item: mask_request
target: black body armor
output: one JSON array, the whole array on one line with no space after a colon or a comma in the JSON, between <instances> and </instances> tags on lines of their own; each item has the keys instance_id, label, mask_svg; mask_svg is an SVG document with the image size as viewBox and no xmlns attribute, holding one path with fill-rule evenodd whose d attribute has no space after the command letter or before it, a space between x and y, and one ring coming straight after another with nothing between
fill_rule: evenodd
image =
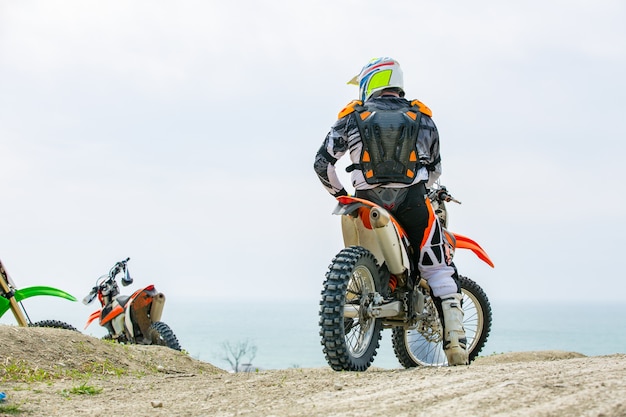
<instances>
[{"instance_id":1,"label":"black body armor","mask_svg":"<svg viewBox=\"0 0 626 417\"><path fill-rule=\"evenodd\" d=\"M347 169L348 173L355 169L362 169L367 184L396 183L411 184L414 180L418 170L421 166L417 153L416 142L418 137L421 114L419 107L415 105L409 108L392 110L373 108L358 105L354 107L356 113L355 117L362 141L363 147L359 164L350 165Z\"/></svg>"}]
</instances>

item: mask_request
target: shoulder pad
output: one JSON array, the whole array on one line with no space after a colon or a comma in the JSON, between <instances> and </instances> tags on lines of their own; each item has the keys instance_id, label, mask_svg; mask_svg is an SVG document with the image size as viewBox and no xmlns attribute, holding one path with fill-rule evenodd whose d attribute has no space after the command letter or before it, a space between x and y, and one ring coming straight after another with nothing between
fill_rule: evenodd
<instances>
[{"instance_id":1,"label":"shoulder pad","mask_svg":"<svg viewBox=\"0 0 626 417\"><path fill-rule=\"evenodd\" d=\"M338 116L338 120L346 116L355 111L356 111L355 106L360 106L364 103L363 102L359 100L354 100L351 102L339 112Z\"/></svg>"},{"instance_id":2,"label":"shoulder pad","mask_svg":"<svg viewBox=\"0 0 626 417\"><path fill-rule=\"evenodd\" d=\"M412 106L416 106L418 107L420 112L427 115L427 116L432 117L432 112L429 107L428 107L424 104L418 100L414 100L410 102Z\"/></svg>"}]
</instances>

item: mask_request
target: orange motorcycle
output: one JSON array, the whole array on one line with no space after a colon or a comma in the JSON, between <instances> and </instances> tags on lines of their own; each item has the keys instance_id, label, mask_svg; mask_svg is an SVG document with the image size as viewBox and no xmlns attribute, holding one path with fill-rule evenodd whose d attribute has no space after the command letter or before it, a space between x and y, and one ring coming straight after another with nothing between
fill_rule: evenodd
<instances>
[{"instance_id":1,"label":"orange motorcycle","mask_svg":"<svg viewBox=\"0 0 626 417\"><path fill-rule=\"evenodd\" d=\"M411 257L412 249L406 233L398 222L387 210L370 201L349 196L340 196L334 214L340 215L345 248L340 251L331 262L323 285L319 320L321 341L326 359L331 368L338 371L364 371L370 366L377 352L382 330L386 328L392 329L392 341L394 352L401 365L405 367L447 365L447 359L443 350L443 327L438 309L425 280L420 277ZM477 283L464 276L459 276L464 314L463 326L467 337L469 361L473 360L484 346L491 328L492 316L490 303L485 293ZM493 264L486 252L473 240L447 230L447 217L446 202L457 202L443 186L429 191L431 215L438 215L443 228L446 240L447 256L451 262L455 249L469 249L492 268Z\"/></svg>"},{"instance_id":2,"label":"orange motorcycle","mask_svg":"<svg viewBox=\"0 0 626 417\"><path fill-rule=\"evenodd\" d=\"M132 284L133 280L130 276L127 264L130 258L128 258L115 264L107 274L98 278L96 284L83 300L84 305L91 304L97 297L102 307L90 315L86 324L85 329L98 318L100 323L108 332L104 339L110 339L122 343L166 346L172 349L181 350L178 340L168 325L161 321L160 322L165 302L165 296L156 290L153 284L136 291L131 295L120 295L120 291L116 281L118 275L123 275L121 279L123 287Z\"/></svg>"}]
</instances>

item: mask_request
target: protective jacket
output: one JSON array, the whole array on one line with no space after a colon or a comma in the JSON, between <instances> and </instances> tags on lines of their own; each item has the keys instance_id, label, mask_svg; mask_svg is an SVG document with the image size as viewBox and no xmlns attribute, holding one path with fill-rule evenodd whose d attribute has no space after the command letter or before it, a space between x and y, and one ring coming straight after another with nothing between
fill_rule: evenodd
<instances>
[{"instance_id":1,"label":"protective jacket","mask_svg":"<svg viewBox=\"0 0 626 417\"><path fill-rule=\"evenodd\" d=\"M428 107L416 100L410 102L403 98L383 96L371 99L365 102L353 101L340 112L337 120L331 128L316 156L314 167L317 174L324 187L334 196L346 194L345 188L338 178L334 165L348 150L352 164L347 167L347 171L351 173L352 186L357 190L366 190L382 186L388 188L402 188L421 182L427 182L427 186L436 180L441 172L438 131L431 118L432 114Z\"/></svg>"}]
</instances>

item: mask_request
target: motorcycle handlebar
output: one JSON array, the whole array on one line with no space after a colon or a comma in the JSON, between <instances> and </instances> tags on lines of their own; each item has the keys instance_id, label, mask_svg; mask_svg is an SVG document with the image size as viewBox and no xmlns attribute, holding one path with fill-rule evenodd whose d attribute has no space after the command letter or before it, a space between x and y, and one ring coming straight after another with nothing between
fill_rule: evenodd
<instances>
[{"instance_id":1,"label":"motorcycle handlebar","mask_svg":"<svg viewBox=\"0 0 626 417\"><path fill-rule=\"evenodd\" d=\"M109 273L109 277L113 278L119 273L125 270L127 262L130 260L130 257L125 258L127 259L118 262L112 267Z\"/></svg>"},{"instance_id":2,"label":"motorcycle handlebar","mask_svg":"<svg viewBox=\"0 0 626 417\"><path fill-rule=\"evenodd\" d=\"M433 198L437 200L442 203L443 202L454 202L458 204L461 204L461 202L457 200L449 194L447 189L444 185L440 187L432 190L430 194L430 198L433 199Z\"/></svg>"}]
</instances>

